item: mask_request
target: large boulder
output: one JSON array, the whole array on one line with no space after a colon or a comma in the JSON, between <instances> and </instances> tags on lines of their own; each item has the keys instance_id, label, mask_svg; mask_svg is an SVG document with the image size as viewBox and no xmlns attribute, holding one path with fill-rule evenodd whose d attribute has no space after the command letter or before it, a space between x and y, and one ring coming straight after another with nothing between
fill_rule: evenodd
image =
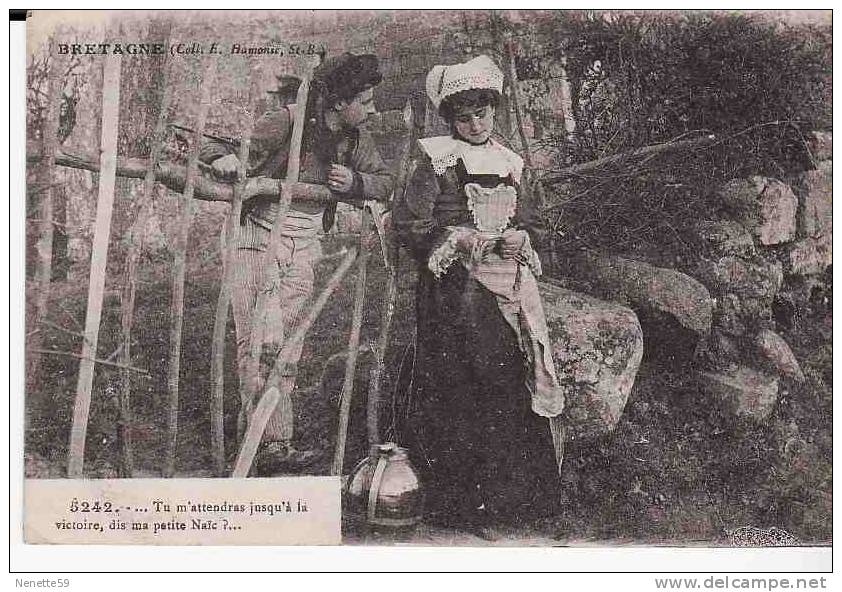
<instances>
[{"instance_id":1,"label":"large boulder","mask_svg":"<svg viewBox=\"0 0 842 592\"><path fill-rule=\"evenodd\" d=\"M749 419L759 423L765 422L773 411L778 398L779 390L778 379L767 374L745 366L739 366L723 372L702 372L699 376L699 382L701 389L715 400L723 410L736 417Z\"/></svg>"},{"instance_id":2,"label":"large boulder","mask_svg":"<svg viewBox=\"0 0 842 592\"><path fill-rule=\"evenodd\" d=\"M793 185L799 197L798 220L798 234L802 237L814 237L830 235L832 231L832 161L825 161L819 164L819 168L802 173Z\"/></svg>"},{"instance_id":3,"label":"large boulder","mask_svg":"<svg viewBox=\"0 0 842 592\"><path fill-rule=\"evenodd\" d=\"M705 263L699 268L704 280L713 291L718 294L732 293L741 298L757 299L766 302L771 302L783 283L783 267L779 261L769 262L757 258L749 260L734 256L725 256Z\"/></svg>"},{"instance_id":4,"label":"large boulder","mask_svg":"<svg viewBox=\"0 0 842 592\"><path fill-rule=\"evenodd\" d=\"M750 228L757 241L763 245L774 245L788 242L795 238L796 230L796 215L798 204L797 198L789 186L777 180L759 176L731 180L721 188L719 194L724 204L740 213L743 224Z\"/></svg>"},{"instance_id":5,"label":"large boulder","mask_svg":"<svg viewBox=\"0 0 842 592\"><path fill-rule=\"evenodd\" d=\"M813 159L819 161L831 159L833 150L832 141L832 132L828 131L813 131L808 135L807 142Z\"/></svg>"},{"instance_id":6,"label":"large boulder","mask_svg":"<svg viewBox=\"0 0 842 592\"><path fill-rule=\"evenodd\" d=\"M768 329L761 329L754 338L754 345L761 364L796 382L805 382L805 377L799 363L785 340L778 334Z\"/></svg>"},{"instance_id":7,"label":"large boulder","mask_svg":"<svg viewBox=\"0 0 842 592\"><path fill-rule=\"evenodd\" d=\"M809 237L796 242L789 246L786 254L787 272L792 275L801 276L817 276L823 273L832 263L832 236L822 236L820 237Z\"/></svg>"},{"instance_id":8,"label":"large boulder","mask_svg":"<svg viewBox=\"0 0 842 592\"><path fill-rule=\"evenodd\" d=\"M571 259L572 272L577 279L588 283L595 293L602 297L626 303L639 314L644 313L657 319L665 317L674 321L697 339L706 335L710 332L713 303L708 289L694 278L674 270L656 267L640 261L588 252L584 252Z\"/></svg>"},{"instance_id":9,"label":"large boulder","mask_svg":"<svg viewBox=\"0 0 842 592\"><path fill-rule=\"evenodd\" d=\"M637 318L633 311L625 307L600 300L542 281L539 285L544 304L557 371L566 396L565 420L568 440L590 440L611 431L616 427L630 394L643 354L643 333Z\"/></svg>"}]
</instances>

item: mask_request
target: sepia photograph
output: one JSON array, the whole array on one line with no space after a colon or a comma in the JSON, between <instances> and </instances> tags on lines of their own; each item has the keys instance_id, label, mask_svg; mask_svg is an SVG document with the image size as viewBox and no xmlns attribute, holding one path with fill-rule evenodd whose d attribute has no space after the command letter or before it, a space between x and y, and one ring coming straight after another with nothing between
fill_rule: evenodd
<instances>
[{"instance_id":1,"label":"sepia photograph","mask_svg":"<svg viewBox=\"0 0 842 592\"><path fill-rule=\"evenodd\" d=\"M832 547L832 14L830 10L420 10L116 11L31 11L26 24L26 176L25 218L25 383L23 418L24 542L32 544L255 545L787 548Z\"/></svg>"}]
</instances>

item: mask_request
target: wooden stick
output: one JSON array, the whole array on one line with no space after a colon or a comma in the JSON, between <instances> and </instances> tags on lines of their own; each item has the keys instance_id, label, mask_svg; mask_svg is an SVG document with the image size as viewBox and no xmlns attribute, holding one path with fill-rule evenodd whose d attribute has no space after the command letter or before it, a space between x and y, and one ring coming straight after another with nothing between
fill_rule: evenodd
<instances>
[{"instance_id":1,"label":"wooden stick","mask_svg":"<svg viewBox=\"0 0 842 592\"><path fill-rule=\"evenodd\" d=\"M386 264L387 286L380 326L374 365L370 373L367 403L367 430L369 445L371 447L381 442L379 419L380 412L379 407L382 396L383 380L385 369L385 355L388 347L397 296L397 258L398 250L395 236L386 236L387 251ZM411 104L407 100L404 111L404 122L407 134L392 194L392 202L403 197L408 183L412 151L415 135L414 119Z\"/></svg>"},{"instance_id":2,"label":"wooden stick","mask_svg":"<svg viewBox=\"0 0 842 592\"><path fill-rule=\"evenodd\" d=\"M336 269L319 296L309 308L307 316L299 323L289 340L284 345L266 382L268 387L261 397L256 407L241 445L232 475L235 479L247 477L270 416L281 396L280 389L284 387L289 388L289 383L283 385L281 379L288 372L288 368L294 363L293 354L324 307L327 301L357 259L358 250L352 247Z\"/></svg>"},{"instance_id":3,"label":"wooden stick","mask_svg":"<svg viewBox=\"0 0 842 592\"><path fill-rule=\"evenodd\" d=\"M186 263L186 253L190 227L195 209L193 194L195 185L194 181L198 173L198 166L201 143L197 141L191 147L188 163L187 174L174 256L170 326L170 346L168 372L169 397L168 402L168 418L165 463L163 471L164 477L172 477L175 472L175 462L177 446L180 366L182 332L184 313L184 290ZM204 68L200 93L201 97L197 125L200 137L205 128L210 102L210 91L216 79L217 60L211 58Z\"/></svg>"},{"instance_id":4,"label":"wooden stick","mask_svg":"<svg viewBox=\"0 0 842 592\"><path fill-rule=\"evenodd\" d=\"M103 93L102 97L103 113L102 118L100 174L95 231L92 252L85 330L86 338L83 343L69 447L68 477L81 479L83 472L85 445L94 374L94 364L102 307L108 246L114 197L116 172L117 138L119 114L121 55L117 54L104 57Z\"/></svg>"},{"instance_id":5,"label":"wooden stick","mask_svg":"<svg viewBox=\"0 0 842 592\"><path fill-rule=\"evenodd\" d=\"M377 346L375 363L370 373L367 407L367 426L368 438L370 446L381 443L379 424L379 406L382 395L382 380L385 369L385 354L388 347L391 328L395 310L397 294L396 270L392 264L387 269L387 287Z\"/></svg>"},{"instance_id":6,"label":"wooden stick","mask_svg":"<svg viewBox=\"0 0 842 592\"><path fill-rule=\"evenodd\" d=\"M621 153L574 165L555 171L550 171L553 176L547 178L548 181L555 181L593 171L603 167L620 163L627 160L698 148L711 144L717 140L715 134L709 134L694 139L673 141L647 146Z\"/></svg>"},{"instance_id":7,"label":"wooden stick","mask_svg":"<svg viewBox=\"0 0 842 592\"><path fill-rule=\"evenodd\" d=\"M714 134L709 134L695 139L671 141L652 145L547 172L546 181L556 181L590 172L628 160L700 148L714 143L719 140ZM304 183L290 183L264 177L256 177L249 180L249 184L244 193L244 198L261 197L279 200L282 189L291 191L291 202L331 203L338 200L326 186ZM232 185L201 178L196 181L195 199L208 201L232 201L233 191ZM183 192L186 173L185 167L168 163L159 163L156 168L156 180L174 191ZM67 149L56 151L55 163L61 166L99 172L99 165L93 157ZM148 167L146 159L118 157L117 176L129 178L143 178ZM27 149L27 162L31 164L43 160L37 151Z\"/></svg>"},{"instance_id":8,"label":"wooden stick","mask_svg":"<svg viewBox=\"0 0 842 592\"><path fill-rule=\"evenodd\" d=\"M155 164L160 160L166 129L166 117L171 102L172 92L170 65L169 57L165 57L161 65L163 69L162 92L151 148L150 155L137 217L129 233L124 279L121 294L121 324L120 361L127 367L131 362L131 342L136 299L138 264L143 245L143 235L151 213L155 179ZM121 476L130 478L133 474L134 464L131 426L132 422L131 401L131 374L124 370L121 374L121 383L119 403L119 425L118 432L122 456L121 469ZM164 38L169 38L169 30Z\"/></svg>"},{"instance_id":9,"label":"wooden stick","mask_svg":"<svg viewBox=\"0 0 842 592\"><path fill-rule=\"evenodd\" d=\"M558 474L561 476L563 461L565 452L566 436L566 428L562 416L557 416L548 419L555 455Z\"/></svg>"},{"instance_id":10,"label":"wooden stick","mask_svg":"<svg viewBox=\"0 0 842 592\"><path fill-rule=\"evenodd\" d=\"M28 347L27 352L33 351L37 353L57 355L76 358L76 359L89 360L90 362L131 371L149 376L149 372L144 369L113 362L106 360L90 357L86 358L78 354L64 351L47 349L41 349L35 350Z\"/></svg>"},{"instance_id":11,"label":"wooden stick","mask_svg":"<svg viewBox=\"0 0 842 592\"><path fill-rule=\"evenodd\" d=\"M246 176L252 135L255 119L254 107L259 93L260 76L254 70L251 74L247 106L247 122L237 154L239 161L238 180L234 188L232 206L225 222L225 232L226 242L223 255L223 273L215 317L211 357L212 386L211 401L211 438L215 472L217 476L223 476L225 472L224 429L223 401L224 397L224 364L225 336L234 275L235 233L239 225L242 207L249 180Z\"/></svg>"},{"instance_id":12,"label":"wooden stick","mask_svg":"<svg viewBox=\"0 0 842 592\"><path fill-rule=\"evenodd\" d=\"M52 255L54 231L53 212L53 186L55 182L55 168L53 163L58 147L58 131L60 110L63 92L63 75L67 58L52 51L53 64L48 73L47 107L41 130L42 140L40 152L43 158L39 178L39 196L38 200L39 216L38 230L39 236L35 249L37 255L35 275L35 309L32 324L37 327L40 322L46 318L49 299L52 274ZM26 394L32 397L40 378L40 356L36 353L42 344L42 334L36 333L29 340L32 354L28 360L26 378Z\"/></svg>"},{"instance_id":13,"label":"wooden stick","mask_svg":"<svg viewBox=\"0 0 842 592\"><path fill-rule=\"evenodd\" d=\"M360 248L359 267L354 289L354 306L352 316L352 323L348 346L344 379L340 397L340 406L337 439L331 474L337 476L342 474L347 435L347 429L353 390L361 329L365 294L367 264L369 256L368 250ZM362 244L369 225L366 210L362 210L362 233L361 242Z\"/></svg>"},{"instance_id":14,"label":"wooden stick","mask_svg":"<svg viewBox=\"0 0 842 592\"><path fill-rule=\"evenodd\" d=\"M260 388L260 374L259 369L264 333L263 328L265 313L273 294L262 288L258 293L250 324L250 339L249 348L250 354L246 366L246 375L241 378L241 387L244 391L238 426L245 427L252 407L254 397ZM286 180L292 182L299 181L301 148L306 117L305 107L308 101L310 74L301 79L297 94L294 118L287 163ZM261 265L257 285L263 288L272 275L276 265L275 258L281 246L283 235L282 229L290 203L289 193L286 193L280 201Z\"/></svg>"},{"instance_id":15,"label":"wooden stick","mask_svg":"<svg viewBox=\"0 0 842 592\"><path fill-rule=\"evenodd\" d=\"M253 177L248 179L242 193L243 201L257 197L278 200L284 191L289 191L292 202L333 203L339 200L325 185L279 180L266 177ZM205 201L216 201L233 202L235 189L234 184L210 179L206 177L197 177L195 181L194 198ZM172 163L158 162L155 166L155 179L173 191L183 193L186 181L186 167ZM100 170L98 161L92 156L69 149L64 149L56 152L54 163L60 166L97 172ZM117 157L117 177L144 179L149 166L148 159ZM27 163L34 164L43 160L37 152L28 149Z\"/></svg>"},{"instance_id":16,"label":"wooden stick","mask_svg":"<svg viewBox=\"0 0 842 592\"><path fill-rule=\"evenodd\" d=\"M60 325L51 322L45 319L41 319L38 324L41 325L46 326L67 334L85 339L85 334L75 331L66 328ZM33 333L41 330L40 327L35 329Z\"/></svg>"}]
</instances>

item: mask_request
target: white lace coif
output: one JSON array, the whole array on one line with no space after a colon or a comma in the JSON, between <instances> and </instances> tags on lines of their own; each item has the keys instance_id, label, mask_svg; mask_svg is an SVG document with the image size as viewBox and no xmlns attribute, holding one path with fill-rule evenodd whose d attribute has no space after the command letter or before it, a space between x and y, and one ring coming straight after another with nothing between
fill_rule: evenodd
<instances>
[{"instance_id":1,"label":"white lace coif","mask_svg":"<svg viewBox=\"0 0 842 592\"><path fill-rule=\"evenodd\" d=\"M502 93L503 81L503 73L488 56L482 55L467 62L448 66L440 65L435 66L427 76L426 85L427 94L434 106L438 109L444 98L462 91L474 89L492 89Z\"/></svg>"}]
</instances>

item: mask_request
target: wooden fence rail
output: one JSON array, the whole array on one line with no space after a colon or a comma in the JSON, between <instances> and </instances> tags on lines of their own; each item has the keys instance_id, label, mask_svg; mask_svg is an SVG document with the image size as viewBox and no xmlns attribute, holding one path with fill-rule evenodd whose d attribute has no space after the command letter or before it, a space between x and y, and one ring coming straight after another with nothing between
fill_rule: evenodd
<instances>
[{"instance_id":1,"label":"wooden fence rail","mask_svg":"<svg viewBox=\"0 0 842 592\"><path fill-rule=\"evenodd\" d=\"M274 179L263 177L252 177L247 179L242 190L242 199L263 198L280 199L284 191L289 192L293 202L304 201L318 203L334 203L337 199L326 186L322 185ZM235 188L233 184L210 179L204 175L195 179L194 198L204 201L234 202ZM168 162L157 162L155 166L155 180L175 192L183 193L186 182L186 166ZM56 165L96 172L100 172L100 161L94 156L65 148L56 151L54 161ZM117 157L116 175L125 178L144 179L149 167L148 159L138 158ZM38 148L27 149L27 164L36 164L43 160Z\"/></svg>"}]
</instances>

